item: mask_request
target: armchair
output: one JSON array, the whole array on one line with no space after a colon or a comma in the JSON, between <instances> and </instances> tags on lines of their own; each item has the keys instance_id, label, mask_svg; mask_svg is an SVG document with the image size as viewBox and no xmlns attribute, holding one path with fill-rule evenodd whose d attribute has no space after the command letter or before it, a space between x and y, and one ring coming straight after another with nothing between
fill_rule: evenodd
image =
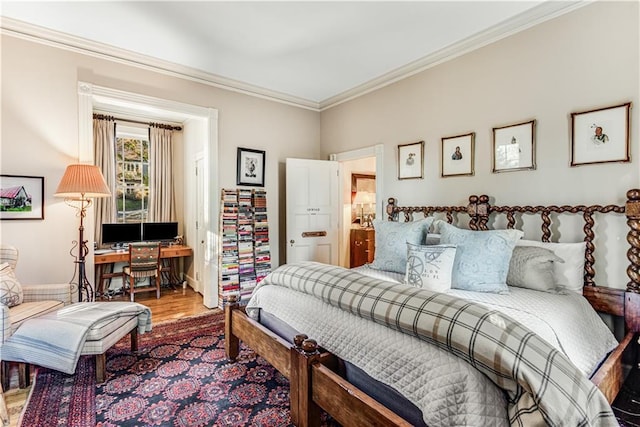
<instances>
[{"instance_id":1,"label":"armchair","mask_svg":"<svg viewBox=\"0 0 640 427\"><path fill-rule=\"evenodd\" d=\"M0 344L7 340L25 320L54 311L73 302L78 293L73 291L75 286L66 282L65 284L38 284L34 285L20 284L23 297L21 302L10 307L0 302ZM0 243L0 265L7 264L13 272L17 264L19 253L15 247ZM4 390L9 389L8 362L2 361L0 375ZM19 369L19 384L22 389L30 383L24 369Z\"/></svg>"}]
</instances>

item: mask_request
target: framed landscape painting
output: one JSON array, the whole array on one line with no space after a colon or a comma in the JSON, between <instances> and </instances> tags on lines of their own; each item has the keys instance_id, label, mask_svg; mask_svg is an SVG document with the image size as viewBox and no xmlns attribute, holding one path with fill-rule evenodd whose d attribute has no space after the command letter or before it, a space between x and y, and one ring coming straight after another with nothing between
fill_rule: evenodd
<instances>
[{"instance_id":1,"label":"framed landscape painting","mask_svg":"<svg viewBox=\"0 0 640 427\"><path fill-rule=\"evenodd\" d=\"M11 175L0 175L0 219L5 220L40 220L44 219L44 177Z\"/></svg>"}]
</instances>

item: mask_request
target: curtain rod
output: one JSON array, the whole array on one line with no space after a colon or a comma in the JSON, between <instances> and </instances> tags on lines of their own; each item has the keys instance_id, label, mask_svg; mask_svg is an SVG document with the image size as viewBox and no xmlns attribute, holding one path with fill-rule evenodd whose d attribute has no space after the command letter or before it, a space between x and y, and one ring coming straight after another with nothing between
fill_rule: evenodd
<instances>
[{"instance_id":1,"label":"curtain rod","mask_svg":"<svg viewBox=\"0 0 640 427\"><path fill-rule=\"evenodd\" d=\"M166 129L170 130L181 131L182 127L178 126L174 126L166 124L162 124L158 123L141 121L129 119L119 118L112 116L101 114L94 113L93 116L94 119L105 120L111 120L139 124L147 125L151 127L157 127Z\"/></svg>"}]
</instances>

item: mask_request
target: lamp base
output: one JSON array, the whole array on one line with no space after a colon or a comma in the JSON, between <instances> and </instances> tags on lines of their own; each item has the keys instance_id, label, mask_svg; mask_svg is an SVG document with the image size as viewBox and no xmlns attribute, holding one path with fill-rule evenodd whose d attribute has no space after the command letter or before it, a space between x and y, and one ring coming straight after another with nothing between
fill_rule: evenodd
<instances>
[{"instance_id":1,"label":"lamp base","mask_svg":"<svg viewBox=\"0 0 640 427\"><path fill-rule=\"evenodd\" d=\"M95 300L95 295L93 287L89 281L86 276L85 267L85 260L75 260L76 268L73 277L69 283L77 287L78 291L78 302L91 302Z\"/></svg>"}]
</instances>

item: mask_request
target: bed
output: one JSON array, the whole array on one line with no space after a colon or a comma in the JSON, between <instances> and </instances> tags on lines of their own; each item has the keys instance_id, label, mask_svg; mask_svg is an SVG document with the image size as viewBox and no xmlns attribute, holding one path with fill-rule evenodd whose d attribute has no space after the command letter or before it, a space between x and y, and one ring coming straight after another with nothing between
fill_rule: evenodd
<instances>
[{"instance_id":1,"label":"bed","mask_svg":"<svg viewBox=\"0 0 640 427\"><path fill-rule=\"evenodd\" d=\"M560 216L573 215L582 219L581 286L582 297L573 289L557 293L513 287L504 295L491 292L483 293L484 301L468 303L467 290L432 292L405 285L400 267L388 274L386 265L378 270L367 267L358 271L327 271L328 266L282 266L270 280L289 281L291 286L261 286L245 309L233 301L226 305L226 348L228 357L233 360L238 356L240 340L262 356L290 380L291 416L295 426L319 425L321 409L343 425L442 425L478 423L496 425L529 423L527 404L521 390L528 389L545 389L549 375L524 381L502 378L503 371L467 349L461 351L445 332L443 340L429 336L427 340L392 330L399 328L396 316L389 322L355 318L343 307L329 307L327 311L316 311L318 304L310 302L309 293L317 292L321 300L331 293L345 293L357 285L371 284L371 289L398 289L405 301L425 300L461 310L457 314L468 315L463 306L479 310L473 320L452 323L454 329L463 325L476 330L478 317L491 319L497 306L506 305L500 298L511 298L507 321L524 311L525 316L506 329L519 329L521 322L544 325L550 314L526 309L527 293L539 293L549 302L568 301L577 302L579 312L590 305L596 310L623 319L624 331L617 344L606 335L590 340L602 345L584 360L577 360L574 353L581 354L582 350L570 350L571 341L591 341L579 336L580 330L590 333L603 325L585 324L573 331L537 330L533 337L541 337L542 347L555 340L545 354L561 354L558 370L576 376L575 371L582 372L578 380L585 391L576 407L602 408L587 416L587 424L615 425L608 407L619 391L625 375L625 368L636 359L636 335L639 329L640 191L630 190L625 206L493 206L488 196L471 196L466 206L437 206L401 207L391 198L387 208L390 224L401 219L409 227L415 216L428 218L441 214L445 229L467 217L466 230L487 232L491 225L503 223L512 235L530 217L538 218L541 233L538 246L548 246ZM608 227L597 227L596 222L610 215L626 218L629 229L627 239L630 245L627 290L596 286L594 276L596 232ZM433 376L442 369L429 365L430 359L446 358L447 371L465 377L456 382L451 375ZM536 415L552 426L557 421L552 409L536 401ZM474 346L492 351L496 343L484 342L477 336L491 336L494 332L474 335ZM372 371L371 354L392 362L377 371ZM346 284L338 290L315 289L321 281ZM422 368L425 383L416 384L412 373ZM324 326L325 319L333 319L348 327ZM595 402L591 384L595 384L600 391ZM328 342L331 335L339 335L338 344ZM303 332L321 341L321 346L299 332ZM453 384L462 391L442 391ZM299 320L300 312L311 316L310 320ZM368 322L364 333L356 323ZM427 347L435 347L436 353L425 353ZM417 328L417 336L430 334ZM455 417L460 408L468 413ZM549 313L562 310L548 306ZM561 395L567 387L557 385ZM295 287L311 289L307 294ZM468 397L470 389L477 402ZM491 321L481 326L495 327ZM560 373L549 376L556 381ZM464 404L455 401L461 395ZM458 355L440 355L452 352Z\"/></svg>"}]
</instances>

